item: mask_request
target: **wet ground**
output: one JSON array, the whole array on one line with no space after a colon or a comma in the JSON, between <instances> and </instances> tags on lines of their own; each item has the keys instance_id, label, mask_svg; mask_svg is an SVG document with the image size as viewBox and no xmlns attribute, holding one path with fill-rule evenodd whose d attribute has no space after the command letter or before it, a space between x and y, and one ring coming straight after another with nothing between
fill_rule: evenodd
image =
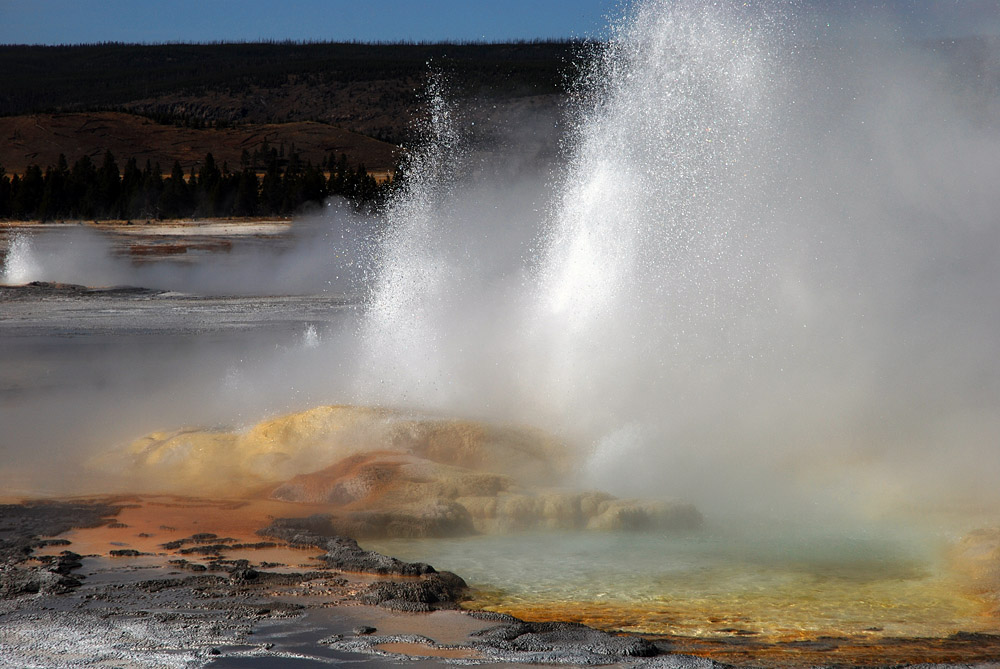
<instances>
[{"instance_id":1,"label":"wet ground","mask_svg":"<svg viewBox=\"0 0 1000 669\"><path fill-rule=\"evenodd\" d=\"M948 665L1000 667L1000 636L980 633L927 639L832 637L769 642L748 634L712 639L672 636L642 638L602 633L574 623L525 623L509 616L460 610L452 599L433 596L417 587L435 577L364 573L343 566L347 564L327 538L258 528L279 513L316 511L274 501L217 501L176 497L131 496L0 505L0 650L7 666L88 667L303 667L339 665L436 667L452 664L668 667L763 666L771 667ZM378 559L389 570L412 571L408 564Z\"/></svg>"},{"instance_id":2,"label":"wet ground","mask_svg":"<svg viewBox=\"0 0 1000 669\"><path fill-rule=\"evenodd\" d=\"M0 566L0 647L4 666L88 667L265 667L351 665L431 667L452 663L524 666L536 664L646 666L712 666L704 660L666 655L658 647L639 639L605 634L577 625L524 623L513 618L458 610L454 597L432 583L452 576L372 554L345 540L297 534L285 539L246 533L271 506L177 498L120 497L66 502L40 502L0 506L2 562ZM356 572L354 559L378 565L379 574ZM427 572L417 577L399 574L416 570ZM228 535L205 532L210 526Z\"/></svg>"}]
</instances>

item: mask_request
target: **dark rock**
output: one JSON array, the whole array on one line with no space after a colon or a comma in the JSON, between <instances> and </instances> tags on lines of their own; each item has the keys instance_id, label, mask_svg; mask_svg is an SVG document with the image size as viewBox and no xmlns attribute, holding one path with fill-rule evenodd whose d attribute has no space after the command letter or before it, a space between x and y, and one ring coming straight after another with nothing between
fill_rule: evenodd
<instances>
[{"instance_id":1,"label":"dark rock","mask_svg":"<svg viewBox=\"0 0 1000 669\"><path fill-rule=\"evenodd\" d=\"M465 581L451 572L439 572L418 580L397 582L398 581L384 581L371 584L359 597L360 601L370 604L382 605L394 600L427 604L443 604L456 602L462 597L467 587Z\"/></svg>"},{"instance_id":2,"label":"dark rock","mask_svg":"<svg viewBox=\"0 0 1000 669\"><path fill-rule=\"evenodd\" d=\"M35 281L22 285L0 287L0 299L13 301L54 297L105 296L111 297L120 296L150 296L162 293L163 291L130 286L108 287L91 287L75 284L41 281Z\"/></svg>"},{"instance_id":3,"label":"dark rock","mask_svg":"<svg viewBox=\"0 0 1000 669\"><path fill-rule=\"evenodd\" d=\"M97 501L55 502L51 501L39 501L20 504L0 504L0 517L3 521L4 527L0 534L0 563L19 563L32 553L34 547L39 545L41 536L55 536L76 528L96 527L107 523L123 507ZM58 539L45 542L63 541Z\"/></svg>"},{"instance_id":4,"label":"dark rock","mask_svg":"<svg viewBox=\"0 0 1000 669\"><path fill-rule=\"evenodd\" d=\"M395 574L408 576L435 574L434 568L424 563L409 563L371 551L360 548L356 541L348 537L338 536L326 539L322 546L326 552L319 557L328 567L344 571L378 574Z\"/></svg>"},{"instance_id":5,"label":"dark rock","mask_svg":"<svg viewBox=\"0 0 1000 669\"><path fill-rule=\"evenodd\" d=\"M509 614L497 612L473 610L465 612L467 615L476 619L492 622L517 623L522 623L523 621Z\"/></svg>"},{"instance_id":6,"label":"dark rock","mask_svg":"<svg viewBox=\"0 0 1000 669\"><path fill-rule=\"evenodd\" d=\"M80 586L81 582L76 578L43 568L28 568L15 565L0 566L0 598L12 598L42 593L55 594L64 594Z\"/></svg>"},{"instance_id":7,"label":"dark rock","mask_svg":"<svg viewBox=\"0 0 1000 669\"><path fill-rule=\"evenodd\" d=\"M660 653L654 644L638 637L626 636L617 636L575 623L546 622L540 623L518 622L488 629L475 634L481 641L476 644L509 652L585 651L596 655L616 658L651 657Z\"/></svg>"},{"instance_id":8,"label":"dark rock","mask_svg":"<svg viewBox=\"0 0 1000 669\"><path fill-rule=\"evenodd\" d=\"M180 549L178 552L183 555L193 554L206 555L220 555L225 551L230 549L230 546L226 544L209 544L205 545L201 545Z\"/></svg>"},{"instance_id":9,"label":"dark rock","mask_svg":"<svg viewBox=\"0 0 1000 669\"><path fill-rule=\"evenodd\" d=\"M354 537L367 538L398 537L441 537L468 536L476 533L471 515L463 506L454 502L441 502L422 509L420 513L410 513L402 510L386 511L367 510L350 512L336 518L333 523L338 534Z\"/></svg>"},{"instance_id":10,"label":"dark rock","mask_svg":"<svg viewBox=\"0 0 1000 669\"><path fill-rule=\"evenodd\" d=\"M156 579L136 582L130 586L136 590L151 593L157 593L169 589L185 587L208 589L219 588L228 583L228 579L215 575L205 575L201 576L191 576L180 578Z\"/></svg>"},{"instance_id":11,"label":"dark rock","mask_svg":"<svg viewBox=\"0 0 1000 669\"><path fill-rule=\"evenodd\" d=\"M260 573L253 569L248 567L240 567L233 570L230 575L231 580L235 582L244 582L255 581L259 578Z\"/></svg>"},{"instance_id":12,"label":"dark rock","mask_svg":"<svg viewBox=\"0 0 1000 669\"><path fill-rule=\"evenodd\" d=\"M181 569L184 569L196 572L202 572L207 571L207 567L203 564L190 562L185 559L177 559L173 560L169 560L169 563Z\"/></svg>"},{"instance_id":13,"label":"dark rock","mask_svg":"<svg viewBox=\"0 0 1000 669\"><path fill-rule=\"evenodd\" d=\"M109 551L109 554L113 557L134 557L139 556L144 554L139 551L134 549L117 549Z\"/></svg>"},{"instance_id":14,"label":"dark rock","mask_svg":"<svg viewBox=\"0 0 1000 669\"><path fill-rule=\"evenodd\" d=\"M217 535L213 533L198 533L191 536L189 540L196 543L207 543L216 539Z\"/></svg>"},{"instance_id":15,"label":"dark rock","mask_svg":"<svg viewBox=\"0 0 1000 669\"><path fill-rule=\"evenodd\" d=\"M47 567L49 571L64 575L68 575L73 570L80 568L83 563L79 561L83 556L71 551L62 551L59 556L47 559Z\"/></svg>"},{"instance_id":16,"label":"dark rock","mask_svg":"<svg viewBox=\"0 0 1000 669\"><path fill-rule=\"evenodd\" d=\"M314 514L310 516L298 518L276 518L271 525L258 531L262 536L270 536L288 541L294 545L300 536L304 538L301 545L319 546L311 537L314 535L321 538L335 536L336 533L331 522L333 517L329 514Z\"/></svg>"},{"instance_id":17,"label":"dark rock","mask_svg":"<svg viewBox=\"0 0 1000 669\"><path fill-rule=\"evenodd\" d=\"M82 584L79 579L68 576L60 576L50 590L53 594L65 594L76 588L80 587Z\"/></svg>"},{"instance_id":18,"label":"dark rock","mask_svg":"<svg viewBox=\"0 0 1000 669\"><path fill-rule=\"evenodd\" d=\"M418 602L402 599L390 599L379 603L378 606L395 611L409 613L428 613L436 609L430 604L422 602Z\"/></svg>"},{"instance_id":19,"label":"dark rock","mask_svg":"<svg viewBox=\"0 0 1000 669\"><path fill-rule=\"evenodd\" d=\"M355 635L367 635L374 634L377 630L377 628L371 626L363 625L359 625L352 630Z\"/></svg>"},{"instance_id":20,"label":"dark rock","mask_svg":"<svg viewBox=\"0 0 1000 669\"><path fill-rule=\"evenodd\" d=\"M181 550L181 554L189 554L193 553L204 554L218 554L222 551L235 546L236 539L229 537L218 537L218 535L211 533L198 533L188 537L175 540L161 544L161 547L167 550L177 550L188 544L201 544L201 545Z\"/></svg>"},{"instance_id":21,"label":"dark rock","mask_svg":"<svg viewBox=\"0 0 1000 669\"><path fill-rule=\"evenodd\" d=\"M320 548L327 551L319 557L329 568L350 572L415 576L435 573L434 568L424 563L409 563L360 548L355 539L337 535L331 523L331 516L318 514L304 518L277 519L269 526L258 531L258 534L279 539L293 546L308 546Z\"/></svg>"},{"instance_id":22,"label":"dark rock","mask_svg":"<svg viewBox=\"0 0 1000 669\"><path fill-rule=\"evenodd\" d=\"M946 637L950 640L966 642L979 642L984 643L988 642L995 643L1000 643L1000 635L988 633L974 632L960 631Z\"/></svg>"}]
</instances>

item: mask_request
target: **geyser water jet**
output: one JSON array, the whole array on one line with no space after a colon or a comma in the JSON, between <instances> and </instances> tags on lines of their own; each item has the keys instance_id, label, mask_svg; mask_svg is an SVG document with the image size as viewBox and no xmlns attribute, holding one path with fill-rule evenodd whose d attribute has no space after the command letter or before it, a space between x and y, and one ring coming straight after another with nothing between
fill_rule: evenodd
<instances>
[{"instance_id":1,"label":"geyser water jet","mask_svg":"<svg viewBox=\"0 0 1000 669\"><path fill-rule=\"evenodd\" d=\"M651 1L639 4L618 25L578 82L563 159L520 240L494 248L481 241L509 227L507 212L467 204L486 189L453 171L437 182L442 166L462 165L453 126L417 153L427 166L393 205L362 333L367 352L358 399L534 424L565 436L598 461L617 459L618 467L583 467L590 483L618 492L679 495L728 513L738 509L772 515L844 514L853 519L921 506L994 505L999 500L986 474L1000 467L995 450L1000 383L989 351L1000 313L985 293L998 282L998 230L988 213L1000 207L996 190L985 183L1000 139L974 108L997 103L987 90L970 106L969 93L949 80L935 54L905 40L827 41L797 5Z\"/></svg>"}]
</instances>

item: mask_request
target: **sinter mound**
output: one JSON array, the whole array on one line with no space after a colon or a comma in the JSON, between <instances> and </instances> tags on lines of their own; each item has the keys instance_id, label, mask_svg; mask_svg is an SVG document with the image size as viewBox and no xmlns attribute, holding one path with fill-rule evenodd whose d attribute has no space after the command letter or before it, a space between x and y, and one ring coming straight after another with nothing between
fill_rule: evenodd
<instances>
[{"instance_id":1,"label":"sinter mound","mask_svg":"<svg viewBox=\"0 0 1000 669\"><path fill-rule=\"evenodd\" d=\"M698 526L702 517L692 506L673 502L621 499L599 492L582 492L556 488L567 480L574 462L566 446L541 431L465 420L431 418L384 409L346 406L324 406L262 422L246 431L188 430L153 433L98 461L101 468L121 470L129 483L143 491L198 495L217 498L266 496L285 501L329 505L331 524L341 533L356 537L414 536L456 536L480 532L505 532L536 529L684 529Z\"/></svg>"}]
</instances>

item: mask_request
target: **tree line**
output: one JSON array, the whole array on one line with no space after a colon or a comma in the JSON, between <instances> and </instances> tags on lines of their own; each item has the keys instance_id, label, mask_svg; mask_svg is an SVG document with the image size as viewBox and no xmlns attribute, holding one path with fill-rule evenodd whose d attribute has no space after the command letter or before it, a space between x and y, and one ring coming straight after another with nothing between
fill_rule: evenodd
<instances>
[{"instance_id":1,"label":"tree line","mask_svg":"<svg viewBox=\"0 0 1000 669\"><path fill-rule=\"evenodd\" d=\"M251 154L244 152L239 169L231 170L227 164L218 165L211 153L186 176L179 162L175 161L169 176L163 177L159 163L151 164L148 160L141 169L134 158L129 158L121 171L114 155L108 150L99 166L85 154L71 165L61 153L56 165L43 170L37 165L28 166L23 175L7 175L0 165L0 219L39 220L114 220L262 216L292 214L332 196L343 196L359 208L376 205L392 186L392 181L379 185L362 164L352 168L343 154L338 158L328 155L321 166L302 161L296 151L280 158L277 149L266 147ZM263 166L263 176L257 176Z\"/></svg>"}]
</instances>

